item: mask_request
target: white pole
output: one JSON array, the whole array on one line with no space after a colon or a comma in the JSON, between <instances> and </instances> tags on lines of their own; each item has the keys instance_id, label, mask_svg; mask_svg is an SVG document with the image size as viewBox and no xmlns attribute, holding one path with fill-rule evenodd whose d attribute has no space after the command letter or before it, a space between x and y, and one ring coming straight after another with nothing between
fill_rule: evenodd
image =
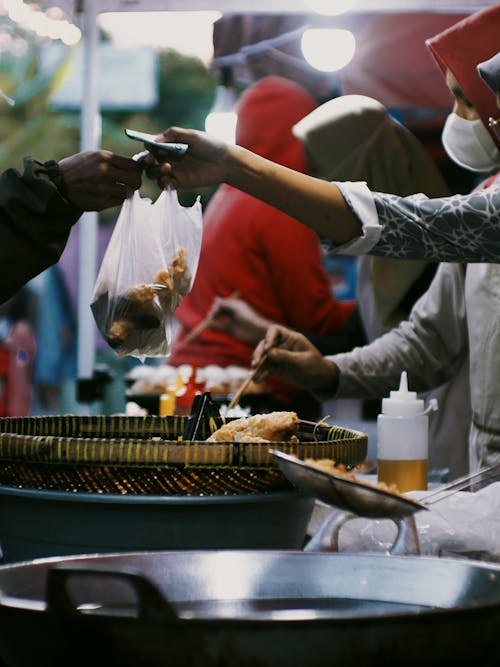
<instances>
[{"instance_id":1,"label":"white pole","mask_svg":"<svg viewBox=\"0 0 500 667\"><path fill-rule=\"evenodd\" d=\"M96 328L90 308L91 299L96 275L98 214L94 212L85 212L78 224L79 250L78 316L78 379L90 379L93 374L95 358ZM98 52L97 0L83 0L83 37L84 41L83 94L81 116L81 151L99 149L101 137L101 128L98 93Z\"/></svg>"}]
</instances>

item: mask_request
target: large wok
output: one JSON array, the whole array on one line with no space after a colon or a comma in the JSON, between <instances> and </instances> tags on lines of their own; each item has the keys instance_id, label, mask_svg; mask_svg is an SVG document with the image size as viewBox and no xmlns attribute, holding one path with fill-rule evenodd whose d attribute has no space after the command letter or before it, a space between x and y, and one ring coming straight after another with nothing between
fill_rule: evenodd
<instances>
[{"instance_id":1,"label":"large wok","mask_svg":"<svg viewBox=\"0 0 500 667\"><path fill-rule=\"evenodd\" d=\"M418 666L460 664L499 665L500 567L477 562L407 556L361 555L275 551L178 551L46 559L0 567L0 656L7 667L86 665L168 667L345 667L376 665Z\"/></svg>"}]
</instances>

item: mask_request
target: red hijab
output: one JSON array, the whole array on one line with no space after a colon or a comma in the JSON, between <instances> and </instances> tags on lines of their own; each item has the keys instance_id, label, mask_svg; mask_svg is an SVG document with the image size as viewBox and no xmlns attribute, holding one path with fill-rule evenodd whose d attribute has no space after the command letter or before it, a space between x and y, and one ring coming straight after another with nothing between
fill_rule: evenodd
<instances>
[{"instance_id":1,"label":"red hijab","mask_svg":"<svg viewBox=\"0 0 500 667\"><path fill-rule=\"evenodd\" d=\"M447 68L452 72L464 93L474 106L485 126L489 131L496 145L500 148L500 142L488 127L488 117L496 117L498 112L495 98L482 82L477 70L477 65L495 55L499 51L500 29L500 5L496 5L471 15L425 42L445 76Z\"/></svg>"}]
</instances>

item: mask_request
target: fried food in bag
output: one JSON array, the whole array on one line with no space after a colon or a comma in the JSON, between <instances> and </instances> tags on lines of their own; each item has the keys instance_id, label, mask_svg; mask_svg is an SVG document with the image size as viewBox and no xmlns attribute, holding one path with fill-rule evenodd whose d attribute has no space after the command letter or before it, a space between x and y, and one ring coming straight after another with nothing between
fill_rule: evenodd
<instances>
[{"instance_id":1,"label":"fried food in bag","mask_svg":"<svg viewBox=\"0 0 500 667\"><path fill-rule=\"evenodd\" d=\"M180 206L175 190L165 190L154 203L135 192L123 205L113 233L105 253L96 281L91 307L96 323L103 337L119 357L130 355L142 359L146 357L167 356L170 352L173 313L184 297L191 289L197 269L202 237L202 213L199 198L191 208Z\"/></svg>"}]
</instances>

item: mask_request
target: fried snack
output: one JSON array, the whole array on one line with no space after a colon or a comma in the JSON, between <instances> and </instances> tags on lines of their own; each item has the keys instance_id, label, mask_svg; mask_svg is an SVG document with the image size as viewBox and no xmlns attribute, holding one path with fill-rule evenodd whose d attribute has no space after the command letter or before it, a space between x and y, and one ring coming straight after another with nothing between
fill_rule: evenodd
<instances>
[{"instance_id":1,"label":"fried snack","mask_svg":"<svg viewBox=\"0 0 500 667\"><path fill-rule=\"evenodd\" d=\"M188 269L187 262L186 249L182 246L174 256L168 268L158 272L155 278L155 282L157 286L164 285L165 289L158 289L158 298L163 310L172 312L179 304L182 297L186 295L189 291L191 283L191 275Z\"/></svg>"},{"instance_id":2,"label":"fried snack","mask_svg":"<svg viewBox=\"0 0 500 667\"><path fill-rule=\"evenodd\" d=\"M170 292L168 293L173 294L174 288L173 280L170 274L170 269L163 269L158 272L155 278L155 283L159 286L164 286L165 292Z\"/></svg>"},{"instance_id":3,"label":"fried snack","mask_svg":"<svg viewBox=\"0 0 500 667\"><path fill-rule=\"evenodd\" d=\"M131 322L127 320L116 320L112 322L112 323L108 331L107 336L107 342L112 348L116 348L123 344L125 340L129 337L133 327Z\"/></svg>"},{"instance_id":4,"label":"fried snack","mask_svg":"<svg viewBox=\"0 0 500 667\"><path fill-rule=\"evenodd\" d=\"M151 284L140 283L132 290L126 294L126 298L133 302L137 303L138 306L147 305L154 299L155 295L155 288Z\"/></svg>"},{"instance_id":5,"label":"fried snack","mask_svg":"<svg viewBox=\"0 0 500 667\"><path fill-rule=\"evenodd\" d=\"M165 330L165 318L175 310L184 295L188 294L191 283L191 276L188 268L186 249L181 247L174 255L168 267L159 271L151 283L140 283L128 290L123 295L110 299L107 293L101 295L93 307L94 312L103 312L105 323L102 332L109 345L123 354L137 353L162 354L167 352L167 334Z\"/></svg>"},{"instance_id":6,"label":"fried snack","mask_svg":"<svg viewBox=\"0 0 500 667\"><path fill-rule=\"evenodd\" d=\"M298 442L297 436L299 421L297 414L293 412L278 411L265 414L259 414L234 420L225 424L211 435L207 440L213 442L230 441L281 442Z\"/></svg>"},{"instance_id":7,"label":"fried snack","mask_svg":"<svg viewBox=\"0 0 500 667\"><path fill-rule=\"evenodd\" d=\"M191 276L188 270L186 252L185 248L181 247L173 258L171 266L171 274L173 279L174 289L179 295L184 296L189 292L191 280Z\"/></svg>"},{"instance_id":8,"label":"fried snack","mask_svg":"<svg viewBox=\"0 0 500 667\"><path fill-rule=\"evenodd\" d=\"M370 481L358 478L353 472L347 470L344 464L337 464L331 459L315 459L305 458L304 463L330 474L341 476L356 482L380 489L397 495L402 495L396 484L387 484L384 482L370 482Z\"/></svg>"}]
</instances>

